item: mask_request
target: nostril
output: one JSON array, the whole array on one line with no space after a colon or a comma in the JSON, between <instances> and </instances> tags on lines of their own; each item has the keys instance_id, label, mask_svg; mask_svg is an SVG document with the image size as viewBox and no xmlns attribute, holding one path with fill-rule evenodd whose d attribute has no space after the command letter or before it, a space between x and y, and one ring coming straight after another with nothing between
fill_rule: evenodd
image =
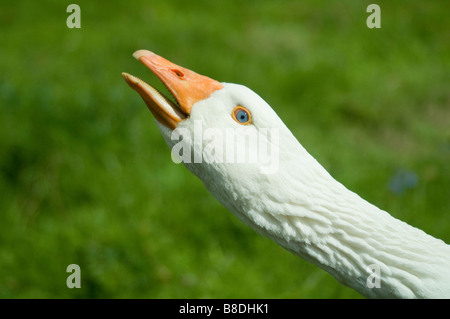
<instances>
[{"instance_id":1,"label":"nostril","mask_svg":"<svg viewBox=\"0 0 450 319\"><path fill-rule=\"evenodd\" d=\"M172 70L177 76L181 78L185 76L184 75L182 71L176 69L172 69Z\"/></svg>"}]
</instances>

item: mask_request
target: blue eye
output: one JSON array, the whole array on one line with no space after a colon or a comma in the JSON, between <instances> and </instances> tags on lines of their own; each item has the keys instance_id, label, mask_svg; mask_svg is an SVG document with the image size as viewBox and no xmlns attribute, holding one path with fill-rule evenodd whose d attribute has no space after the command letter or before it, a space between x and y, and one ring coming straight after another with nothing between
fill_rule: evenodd
<instances>
[{"instance_id":1,"label":"blue eye","mask_svg":"<svg viewBox=\"0 0 450 319\"><path fill-rule=\"evenodd\" d=\"M248 121L249 117L248 113L247 112L243 110L239 110L236 114L236 116L237 120L241 123L244 123Z\"/></svg>"},{"instance_id":2,"label":"blue eye","mask_svg":"<svg viewBox=\"0 0 450 319\"><path fill-rule=\"evenodd\" d=\"M234 108L232 115L235 121L236 121L241 124L245 124L244 125L249 123L251 118L250 113L248 110L241 106L238 106Z\"/></svg>"}]
</instances>

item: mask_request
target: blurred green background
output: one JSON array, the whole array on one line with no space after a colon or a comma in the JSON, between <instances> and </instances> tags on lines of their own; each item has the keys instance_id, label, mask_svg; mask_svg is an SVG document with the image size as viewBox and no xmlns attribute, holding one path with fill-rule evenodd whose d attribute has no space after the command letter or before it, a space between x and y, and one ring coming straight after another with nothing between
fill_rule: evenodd
<instances>
[{"instance_id":1,"label":"blurred green background","mask_svg":"<svg viewBox=\"0 0 450 319\"><path fill-rule=\"evenodd\" d=\"M448 1L377 1L381 8L381 29L366 28L366 7L374 1L144 1L75 1L81 8L81 30L66 27L68 1L2 1L0 10L0 298L360 298L359 294L341 285L327 273L282 249L269 239L261 237L223 208L183 166L174 164L151 115L138 95L125 84L120 73L125 70L163 88L154 75L130 55L137 49L149 49L178 64L221 81L244 84L260 94L272 106L303 145L336 179L385 211L450 243L450 169L450 26ZM81 267L81 289L66 288L67 266L74 263Z\"/></svg>"}]
</instances>

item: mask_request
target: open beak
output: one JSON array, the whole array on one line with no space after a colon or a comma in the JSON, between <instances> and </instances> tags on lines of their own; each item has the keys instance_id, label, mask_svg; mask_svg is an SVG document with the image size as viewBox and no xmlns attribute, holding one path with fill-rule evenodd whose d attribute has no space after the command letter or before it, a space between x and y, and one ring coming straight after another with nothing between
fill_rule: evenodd
<instances>
[{"instance_id":1,"label":"open beak","mask_svg":"<svg viewBox=\"0 0 450 319\"><path fill-rule=\"evenodd\" d=\"M176 100L176 104L151 85L134 76L127 73L122 73L125 80L129 85L140 94L147 106L158 122L173 130L175 129L179 122L189 117L192 107L195 103L208 97L216 90L223 88L223 85L219 82L177 65L147 50L138 50L132 55L138 60L150 69L164 84Z\"/></svg>"}]
</instances>

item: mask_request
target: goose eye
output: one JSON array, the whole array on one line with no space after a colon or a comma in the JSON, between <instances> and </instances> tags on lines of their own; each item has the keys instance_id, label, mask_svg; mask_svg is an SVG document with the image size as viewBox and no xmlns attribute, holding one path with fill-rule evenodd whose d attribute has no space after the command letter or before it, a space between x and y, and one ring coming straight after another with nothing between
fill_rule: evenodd
<instances>
[{"instance_id":1,"label":"goose eye","mask_svg":"<svg viewBox=\"0 0 450 319\"><path fill-rule=\"evenodd\" d=\"M250 123L251 119L251 116L249 111L245 108L241 106L236 106L233 110L232 115L233 119L240 124L241 124L245 125Z\"/></svg>"}]
</instances>

